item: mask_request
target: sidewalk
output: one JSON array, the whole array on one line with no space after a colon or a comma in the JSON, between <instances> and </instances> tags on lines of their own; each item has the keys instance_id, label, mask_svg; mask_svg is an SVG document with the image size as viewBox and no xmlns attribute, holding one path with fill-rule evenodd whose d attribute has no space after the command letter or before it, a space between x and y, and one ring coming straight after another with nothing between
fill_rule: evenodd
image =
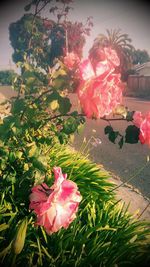
<instances>
[{"instance_id":1,"label":"sidewalk","mask_svg":"<svg viewBox=\"0 0 150 267\"><path fill-rule=\"evenodd\" d=\"M122 201L129 205L129 212L130 212L135 215L135 218L139 218L141 220L146 220L150 221L150 200L144 197L137 189L132 186L128 184L124 184L122 185L121 186L122 182L118 176L112 175L113 178L110 179L111 182L115 183L118 187L115 191L117 195L117 199Z\"/></svg>"}]
</instances>

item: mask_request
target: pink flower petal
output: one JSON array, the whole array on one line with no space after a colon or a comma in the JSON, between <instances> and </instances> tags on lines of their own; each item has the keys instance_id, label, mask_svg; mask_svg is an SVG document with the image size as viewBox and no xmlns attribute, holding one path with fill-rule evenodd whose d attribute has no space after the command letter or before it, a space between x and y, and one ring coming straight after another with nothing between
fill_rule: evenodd
<instances>
[{"instance_id":1,"label":"pink flower petal","mask_svg":"<svg viewBox=\"0 0 150 267\"><path fill-rule=\"evenodd\" d=\"M95 76L95 74L91 63L89 59L84 60L80 65L79 68L82 79L85 80L89 79Z\"/></svg>"},{"instance_id":2,"label":"pink flower petal","mask_svg":"<svg viewBox=\"0 0 150 267\"><path fill-rule=\"evenodd\" d=\"M120 79L120 75L116 74L109 74L104 79L99 76L94 79L89 80L87 84L86 80L84 83L82 82L77 91L81 106L84 112L88 118L93 118L91 117L99 118L110 114L116 106L122 102L122 93L124 86Z\"/></svg>"},{"instance_id":3,"label":"pink flower petal","mask_svg":"<svg viewBox=\"0 0 150 267\"><path fill-rule=\"evenodd\" d=\"M101 76L101 78L106 78L105 77L105 76L113 72L114 70L115 69L111 67L107 60L99 62L98 62L96 66L96 74L97 76ZM103 74L103 77L102 76Z\"/></svg>"}]
</instances>

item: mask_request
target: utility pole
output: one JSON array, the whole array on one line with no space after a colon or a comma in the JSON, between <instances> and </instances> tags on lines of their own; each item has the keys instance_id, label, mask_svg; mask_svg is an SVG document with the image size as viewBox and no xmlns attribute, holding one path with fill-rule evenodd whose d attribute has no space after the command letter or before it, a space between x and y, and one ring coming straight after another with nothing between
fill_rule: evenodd
<instances>
[{"instance_id":1,"label":"utility pole","mask_svg":"<svg viewBox=\"0 0 150 267\"><path fill-rule=\"evenodd\" d=\"M12 70L12 66L11 59L9 59L9 70Z\"/></svg>"}]
</instances>

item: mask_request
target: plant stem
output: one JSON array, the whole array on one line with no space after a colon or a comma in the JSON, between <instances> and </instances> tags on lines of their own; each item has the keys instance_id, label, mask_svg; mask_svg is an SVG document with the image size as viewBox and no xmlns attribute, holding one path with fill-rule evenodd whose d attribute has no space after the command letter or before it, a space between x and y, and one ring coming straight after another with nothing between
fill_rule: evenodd
<instances>
[{"instance_id":1,"label":"plant stem","mask_svg":"<svg viewBox=\"0 0 150 267\"><path fill-rule=\"evenodd\" d=\"M100 119L108 122L111 121L126 121L126 119L122 118L112 118L108 119L104 117L101 117ZM64 116L64 117L67 116L72 116L72 113L67 113L69 114L59 114L52 117L50 117L44 120L51 120ZM86 117L86 115L82 113L80 113L76 115L76 117L81 116Z\"/></svg>"},{"instance_id":2,"label":"plant stem","mask_svg":"<svg viewBox=\"0 0 150 267\"><path fill-rule=\"evenodd\" d=\"M16 253L13 257L13 258L12 262L11 267L15 267L16 266L15 261L16 263Z\"/></svg>"}]
</instances>

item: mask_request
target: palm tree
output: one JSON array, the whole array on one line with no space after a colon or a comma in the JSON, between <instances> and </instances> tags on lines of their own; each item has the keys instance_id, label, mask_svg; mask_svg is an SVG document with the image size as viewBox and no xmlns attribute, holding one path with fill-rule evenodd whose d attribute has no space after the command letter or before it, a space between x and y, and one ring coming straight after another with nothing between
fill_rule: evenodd
<instances>
[{"instance_id":1,"label":"palm tree","mask_svg":"<svg viewBox=\"0 0 150 267\"><path fill-rule=\"evenodd\" d=\"M101 47L111 46L117 52L118 56L120 59L120 66L118 70L115 71L120 71L122 75L130 68L131 68L133 51L136 49L133 47L131 38L129 38L128 34L123 33L122 34L120 29L116 29L112 30L107 29L106 32L106 34L99 34L95 40L93 45L89 52L89 55L96 56L97 50Z\"/></svg>"}]
</instances>

